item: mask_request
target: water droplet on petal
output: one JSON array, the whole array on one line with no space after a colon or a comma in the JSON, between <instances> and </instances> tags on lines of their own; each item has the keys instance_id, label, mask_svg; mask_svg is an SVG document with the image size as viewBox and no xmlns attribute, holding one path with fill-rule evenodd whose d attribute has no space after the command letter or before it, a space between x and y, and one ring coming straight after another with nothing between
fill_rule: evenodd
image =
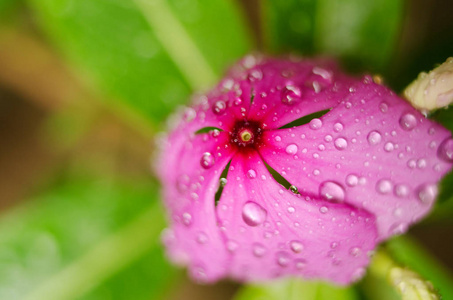
<instances>
[{"instance_id":1,"label":"water droplet on petal","mask_svg":"<svg viewBox=\"0 0 453 300\"><path fill-rule=\"evenodd\" d=\"M388 104L385 102L381 102L379 106L379 108L382 113L386 113L388 110Z\"/></svg>"},{"instance_id":2,"label":"water droplet on petal","mask_svg":"<svg viewBox=\"0 0 453 300\"><path fill-rule=\"evenodd\" d=\"M409 131L415 128L417 124L417 120L415 116L414 115L410 113L406 113L400 118L399 123L402 129Z\"/></svg>"},{"instance_id":3,"label":"water droplet on petal","mask_svg":"<svg viewBox=\"0 0 453 300\"><path fill-rule=\"evenodd\" d=\"M285 252L278 252L276 255L277 264L281 266L282 267L287 267L289 264L291 260L291 258L289 254Z\"/></svg>"},{"instance_id":4,"label":"water droplet on petal","mask_svg":"<svg viewBox=\"0 0 453 300\"><path fill-rule=\"evenodd\" d=\"M214 157L209 152L205 152L202 156L201 161L200 160L201 165L204 169L208 169L212 167L214 164Z\"/></svg>"},{"instance_id":5,"label":"water droplet on petal","mask_svg":"<svg viewBox=\"0 0 453 300\"><path fill-rule=\"evenodd\" d=\"M245 203L243 207L242 213L242 217L245 223L250 226L257 226L263 223L265 220L267 216L267 211L257 203L250 201L246 203Z\"/></svg>"},{"instance_id":6,"label":"water droplet on petal","mask_svg":"<svg viewBox=\"0 0 453 300\"><path fill-rule=\"evenodd\" d=\"M381 142L382 138L381 134L377 131L372 131L368 134L367 139L370 145L375 145Z\"/></svg>"},{"instance_id":7,"label":"water droplet on petal","mask_svg":"<svg viewBox=\"0 0 453 300\"><path fill-rule=\"evenodd\" d=\"M200 234L199 232L196 238L196 241L200 244L204 244L208 241L208 237L204 232L200 232Z\"/></svg>"},{"instance_id":8,"label":"water droplet on petal","mask_svg":"<svg viewBox=\"0 0 453 300\"><path fill-rule=\"evenodd\" d=\"M346 149L346 148L348 144L346 140L347 139L341 138L337 138L334 143L335 144L335 148L339 150L343 150Z\"/></svg>"},{"instance_id":9,"label":"water droplet on petal","mask_svg":"<svg viewBox=\"0 0 453 300\"><path fill-rule=\"evenodd\" d=\"M296 194L297 192L298 194L298 190L296 186L292 185L289 187L289 189L291 192Z\"/></svg>"},{"instance_id":10,"label":"water droplet on petal","mask_svg":"<svg viewBox=\"0 0 453 300\"><path fill-rule=\"evenodd\" d=\"M214 113L217 115L220 115L224 113L227 107L225 101L220 100L215 102L212 108Z\"/></svg>"},{"instance_id":11,"label":"water droplet on petal","mask_svg":"<svg viewBox=\"0 0 453 300\"><path fill-rule=\"evenodd\" d=\"M296 259L295 261L295 265L296 269L300 270L304 269L306 265L306 261L303 259Z\"/></svg>"},{"instance_id":12,"label":"water droplet on petal","mask_svg":"<svg viewBox=\"0 0 453 300\"><path fill-rule=\"evenodd\" d=\"M440 144L437 153L438 157L443 160L447 162L452 163L453 161L453 138L449 137L448 137Z\"/></svg>"},{"instance_id":13,"label":"water droplet on petal","mask_svg":"<svg viewBox=\"0 0 453 300\"><path fill-rule=\"evenodd\" d=\"M335 132L341 132L343 129L344 128L342 123L338 122L334 124L333 128Z\"/></svg>"},{"instance_id":14,"label":"water droplet on petal","mask_svg":"<svg viewBox=\"0 0 453 300\"><path fill-rule=\"evenodd\" d=\"M358 257L361 253L361 249L358 247L354 247L350 249L349 253L351 256Z\"/></svg>"},{"instance_id":15,"label":"water droplet on petal","mask_svg":"<svg viewBox=\"0 0 453 300\"><path fill-rule=\"evenodd\" d=\"M358 184L359 180L358 176L357 176L353 174L349 174L348 176L347 174L346 181L346 185L347 185L351 187L356 186Z\"/></svg>"},{"instance_id":16,"label":"water droplet on petal","mask_svg":"<svg viewBox=\"0 0 453 300\"><path fill-rule=\"evenodd\" d=\"M295 208L291 206L287 208L288 213L292 213L291 214L295 212Z\"/></svg>"},{"instance_id":17,"label":"water droplet on petal","mask_svg":"<svg viewBox=\"0 0 453 300\"><path fill-rule=\"evenodd\" d=\"M335 182L331 181L326 181L322 183L321 184L319 188L319 194L323 199L334 202L340 202L344 201L345 196L345 192L342 186L339 184Z\"/></svg>"},{"instance_id":18,"label":"water droplet on petal","mask_svg":"<svg viewBox=\"0 0 453 300\"><path fill-rule=\"evenodd\" d=\"M319 211L323 214L327 213L328 212L328 208L324 206L323 206L319 208Z\"/></svg>"},{"instance_id":19,"label":"water droplet on petal","mask_svg":"<svg viewBox=\"0 0 453 300\"><path fill-rule=\"evenodd\" d=\"M321 128L323 124L321 120L317 118L315 118L311 120L309 124L309 127L314 130L317 130Z\"/></svg>"},{"instance_id":20,"label":"water droplet on petal","mask_svg":"<svg viewBox=\"0 0 453 300\"><path fill-rule=\"evenodd\" d=\"M182 219L183 223L187 226L191 224L192 220L192 218L191 214L190 214L186 212L184 214L183 212Z\"/></svg>"},{"instance_id":21,"label":"water droplet on petal","mask_svg":"<svg viewBox=\"0 0 453 300\"><path fill-rule=\"evenodd\" d=\"M398 197L403 198L408 196L410 191L408 186L403 184L397 184L394 189L394 194Z\"/></svg>"},{"instance_id":22,"label":"water droplet on petal","mask_svg":"<svg viewBox=\"0 0 453 300\"><path fill-rule=\"evenodd\" d=\"M302 93L301 92L300 88L296 87L298 86L291 85L287 85L282 89L281 96L282 102L289 105L290 105L297 101L296 100L300 98Z\"/></svg>"},{"instance_id":23,"label":"water droplet on petal","mask_svg":"<svg viewBox=\"0 0 453 300\"><path fill-rule=\"evenodd\" d=\"M302 243L302 242L295 240L294 240L290 242L290 246L291 250L295 253L300 253L304 248L303 244Z\"/></svg>"},{"instance_id":24,"label":"water droplet on petal","mask_svg":"<svg viewBox=\"0 0 453 300\"><path fill-rule=\"evenodd\" d=\"M267 251L265 247L262 244L256 243L252 246L253 255L256 257L262 257Z\"/></svg>"},{"instance_id":25,"label":"water droplet on petal","mask_svg":"<svg viewBox=\"0 0 453 300\"><path fill-rule=\"evenodd\" d=\"M392 152L394 149L394 144L390 142L387 142L384 146L384 150L387 152Z\"/></svg>"},{"instance_id":26,"label":"water droplet on petal","mask_svg":"<svg viewBox=\"0 0 453 300\"><path fill-rule=\"evenodd\" d=\"M220 178L219 183L221 187L222 187L226 186L227 182L227 179L225 178Z\"/></svg>"},{"instance_id":27,"label":"water droplet on petal","mask_svg":"<svg viewBox=\"0 0 453 300\"><path fill-rule=\"evenodd\" d=\"M437 185L433 184L422 184L417 190L417 195L419 199L422 203L429 204L433 202L436 198L438 193L438 190Z\"/></svg>"},{"instance_id":28,"label":"water droplet on petal","mask_svg":"<svg viewBox=\"0 0 453 300\"><path fill-rule=\"evenodd\" d=\"M390 180L386 179L380 179L376 184L376 188L377 192L381 193L382 194L387 194L391 192L393 188L392 182Z\"/></svg>"},{"instance_id":29,"label":"water droplet on petal","mask_svg":"<svg viewBox=\"0 0 453 300\"><path fill-rule=\"evenodd\" d=\"M287 146L286 149L285 148L287 154L293 155L297 153L298 147L296 144L291 144Z\"/></svg>"},{"instance_id":30,"label":"water droplet on petal","mask_svg":"<svg viewBox=\"0 0 453 300\"><path fill-rule=\"evenodd\" d=\"M276 136L274 137L275 141L280 142L281 141L281 137L280 136Z\"/></svg>"},{"instance_id":31,"label":"water droplet on petal","mask_svg":"<svg viewBox=\"0 0 453 300\"><path fill-rule=\"evenodd\" d=\"M251 179L252 179L256 178L256 174L257 175L255 170L251 169L247 171L247 177Z\"/></svg>"},{"instance_id":32,"label":"water droplet on petal","mask_svg":"<svg viewBox=\"0 0 453 300\"><path fill-rule=\"evenodd\" d=\"M226 244L227 250L231 253L235 252L238 249L239 245L238 243L232 240L228 240Z\"/></svg>"}]
</instances>

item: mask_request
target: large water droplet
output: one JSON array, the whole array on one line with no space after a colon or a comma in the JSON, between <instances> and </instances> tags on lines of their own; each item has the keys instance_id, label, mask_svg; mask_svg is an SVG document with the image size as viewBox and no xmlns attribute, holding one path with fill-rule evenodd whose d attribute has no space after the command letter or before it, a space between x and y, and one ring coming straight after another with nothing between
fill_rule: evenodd
<instances>
[{"instance_id":1,"label":"large water droplet","mask_svg":"<svg viewBox=\"0 0 453 300\"><path fill-rule=\"evenodd\" d=\"M377 131L372 131L368 134L367 139L370 145L375 145L381 142L382 138L381 134Z\"/></svg>"},{"instance_id":2,"label":"large water droplet","mask_svg":"<svg viewBox=\"0 0 453 300\"><path fill-rule=\"evenodd\" d=\"M297 153L298 147L296 144L289 144L286 148L286 150L285 148L287 154L293 155Z\"/></svg>"},{"instance_id":3,"label":"large water droplet","mask_svg":"<svg viewBox=\"0 0 453 300\"><path fill-rule=\"evenodd\" d=\"M206 152L202 155L201 162L200 160L201 165L204 169L208 169L212 167L214 164L214 158L211 153L207 152Z\"/></svg>"},{"instance_id":4,"label":"large water droplet","mask_svg":"<svg viewBox=\"0 0 453 300\"><path fill-rule=\"evenodd\" d=\"M443 160L447 162L452 163L453 161L453 138L449 137L448 137L440 144L437 153L438 157Z\"/></svg>"},{"instance_id":5,"label":"large water droplet","mask_svg":"<svg viewBox=\"0 0 453 300\"><path fill-rule=\"evenodd\" d=\"M323 124L321 120L317 118L315 118L311 120L309 124L309 127L314 130L317 130L321 128Z\"/></svg>"},{"instance_id":6,"label":"large water droplet","mask_svg":"<svg viewBox=\"0 0 453 300\"><path fill-rule=\"evenodd\" d=\"M347 149L346 148L348 144L346 140L346 139L339 137L341 138L337 138L334 143L336 149L341 150Z\"/></svg>"},{"instance_id":7,"label":"large water droplet","mask_svg":"<svg viewBox=\"0 0 453 300\"><path fill-rule=\"evenodd\" d=\"M215 102L212 108L214 113L218 115L220 115L224 113L227 107L225 101L220 100Z\"/></svg>"},{"instance_id":8,"label":"large water droplet","mask_svg":"<svg viewBox=\"0 0 453 300\"><path fill-rule=\"evenodd\" d=\"M256 178L256 174L257 175L255 170L251 169L247 171L247 177L251 179L252 179Z\"/></svg>"},{"instance_id":9,"label":"large water droplet","mask_svg":"<svg viewBox=\"0 0 453 300\"><path fill-rule=\"evenodd\" d=\"M290 242L290 246L291 250L295 253L300 253L304 248L303 244L301 244L303 243L297 240L294 240Z\"/></svg>"},{"instance_id":10,"label":"large water droplet","mask_svg":"<svg viewBox=\"0 0 453 300\"><path fill-rule=\"evenodd\" d=\"M415 128L417 124L417 120L415 116L411 113L407 113L403 115L402 115L399 121L401 128L407 131L409 131Z\"/></svg>"},{"instance_id":11,"label":"large water droplet","mask_svg":"<svg viewBox=\"0 0 453 300\"><path fill-rule=\"evenodd\" d=\"M322 183L321 184L319 188L319 194L323 199L334 202L340 202L344 201L345 196L345 192L342 186L339 184L335 182L331 181L326 181Z\"/></svg>"},{"instance_id":12,"label":"large water droplet","mask_svg":"<svg viewBox=\"0 0 453 300\"><path fill-rule=\"evenodd\" d=\"M267 211L257 203L250 201L246 203L245 203L243 207L242 213L242 217L245 223L250 226L257 226L263 223L265 220L267 216Z\"/></svg>"},{"instance_id":13,"label":"large water droplet","mask_svg":"<svg viewBox=\"0 0 453 300\"><path fill-rule=\"evenodd\" d=\"M426 204L430 204L431 203L436 199L438 192L438 190L437 185L433 184L423 184L417 188L417 195L420 201Z\"/></svg>"},{"instance_id":14,"label":"large water droplet","mask_svg":"<svg viewBox=\"0 0 453 300\"><path fill-rule=\"evenodd\" d=\"M283 103L290 105L297 101L301 96L301 91L299 87L292 85L288 85L284 87L281 92L281 99Z\"/></svg>"},{"instance_id":15,"label":"large water droplet","mask_svg":"<svg viewBox=\"0 0 453 300\"><path fill-rule=\"evenodd\" d=\"M376 191L382 194L387 194L391 192L393 188L392 182L390 180L386 179L380 179L376 184Z\"/></svg>"}]
</instances>

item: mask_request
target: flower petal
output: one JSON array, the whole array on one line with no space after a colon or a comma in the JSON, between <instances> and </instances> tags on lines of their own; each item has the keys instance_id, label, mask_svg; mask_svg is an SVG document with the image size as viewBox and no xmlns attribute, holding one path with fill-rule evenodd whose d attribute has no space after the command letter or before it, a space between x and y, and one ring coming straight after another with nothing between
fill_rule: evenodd
<instances>
[{"instance_id":1,"label":"flower petal","mask_svg":"<svg viewBox=\"0 0 453 300\"><path fill-rule=\"evenodd\" d=\"M251 151L246 155L238 152L232 160L228 176L228 182L217 207L219 222L226 241L227 247L231 254L229 274L235 279L259 281L286 275L293 275L308 278L328 279L341 284L346 284L363 275L365 266L370 262L367 253L375 247L376 230L373 216L364 211L353 208L345 204L325 203L317 198L296 195L282 188L270 175L256 151Z\"/></svg>"},{"instance_id":2,"label":"flower petal","mask_svg":"<svg viewBox=\"0 0 453 300\"><path fill-rule=\"evenodd\" d=\"M198 281L207 282L214 281L225 275L226 265L228 257L222 237L218 228L215 213L215 195L221 173L234 154L229 147L225 147L228 143L228 133L222 131L215 136L207 133L186 137L182 143L183 137L177 137L176 134L184 134L184 131L175 131L172 138L168 139L163 147L160 163L162 170L160 179L170 188L163 189L165 202L169 211L171 222L171 229L167 230L164 238L170 258L178 264L188 264L192 277Z\"/></svg>"},{"instance_id":3,"label":"flower petal","mask_svg":"<svg viewBox=\"0 0 453 300\"><path fill-rule=\"evenodd\" d=\"M316 129L306 125L290 129L277 130L265 132L262 138L274 146L261 148L260 152L266 162L290 182L298 187L301 194L318 195L328 201L343 202L365 209L376 216L380 240L397 233L405 232L407 227L428 213L436 196L437 184L443 175L451 169L453 158L453 143L450 132L439 125L427 119L406 102L396 96L385 87L370 82L356 85L355 90L338 105L322 117Z\"/></svg>"},{"instance_id":4,"label":"flower petal","mask_svg":"<svg viewBox=\"0 0 453 300\"><path fill-rule=\"evenodd\" d=\"M254 100L248 118L254 120L260 120L270 128L275 129L287 124L305 115L331 108L339 103L348 92L349 88L356 80L349 77L338 71L336 64L331 60L321 59L294 61L267 58L261 61L246 73L249 78L257 78L253 80L249 80L254 92Z\"/></svg>"}]
</instances>

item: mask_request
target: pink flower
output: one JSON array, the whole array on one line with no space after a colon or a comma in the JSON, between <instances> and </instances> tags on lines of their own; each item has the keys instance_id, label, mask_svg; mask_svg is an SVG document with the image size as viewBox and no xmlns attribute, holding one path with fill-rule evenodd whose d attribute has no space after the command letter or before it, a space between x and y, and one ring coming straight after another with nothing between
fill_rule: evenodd
<instances>
[{"instance_id":1,"label":"pink flower","mask_svg":"<svg viewBox=\"0 0 453 300\"><path fill-rule=\"evenodd\" d=\"M199 97L192 108L187 108L182 119L164 140L157 168L163 187L163 195L171 220L170 229L165 231L164 238L169 255L175 262L188 265L191 274L197 281L210 282L226 277L244 281L257 281L287 275L328 280L342 285L361 278L369 261L369 255L378 243L393 235L405 232L409 226L427 214L432 206L437 194L437 184L443 175L450 170L453 160L453 141L450 132L425 117L387 88L374 82L367 76L361 81L341 73L331 61L320 59L294 61L269 58L246 57L206 96ZM325 114L301 126L284 126L302 117L321 111ZM222 171L227 167L228 173L225 185L217 204L215 198ZM274 179L267 165L286 179L292 186L287 190Z\"/></svg>"}]
</instances>

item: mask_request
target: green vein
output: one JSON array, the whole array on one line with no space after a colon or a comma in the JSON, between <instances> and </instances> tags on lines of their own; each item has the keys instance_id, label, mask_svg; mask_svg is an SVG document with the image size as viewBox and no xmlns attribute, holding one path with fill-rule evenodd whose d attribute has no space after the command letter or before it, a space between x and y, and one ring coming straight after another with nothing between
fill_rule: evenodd
<instances>
[{"instance_id":1,"label":"green vein","mask_svg":"<svg viewBox=\"0 0 453 300\"><path fill-rule=\"evenodd\" d=\"M47 279L24 298L26 300L66 300L78 298L84 295L99 285L105 280L146 253L155 245L161 229L158 225L163 223L162 212L156 203L143 212L123 228L102 240L81 257L64 268L64 269Z\"/></svg>"},{"instance_id":2,"label":"green vein","mask_svg":"<svg viewBox=\"0 0 453 300\"><path fill-rule=\"evenodd\" d=\"M166 1L158 0L151 1L145 0L134 0L156 35L163 47L164 47L187 81L195 91L203 90L215 83L217 76L215 72L204 57L197 46L183 26L172 12Z\"/></svg>"}]
</instances>

